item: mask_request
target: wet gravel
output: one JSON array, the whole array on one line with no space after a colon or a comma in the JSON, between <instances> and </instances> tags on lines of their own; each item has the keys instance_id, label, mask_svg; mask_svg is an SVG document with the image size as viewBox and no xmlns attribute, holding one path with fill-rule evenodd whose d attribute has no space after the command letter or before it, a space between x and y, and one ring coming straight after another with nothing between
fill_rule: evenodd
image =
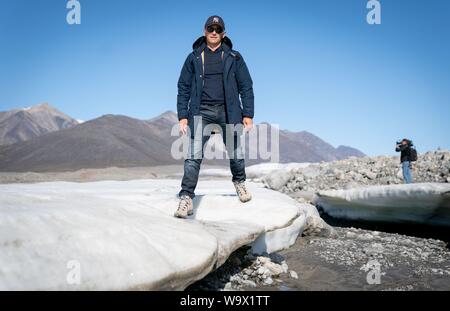
<instances>
[{"instance_id":1,"label":"wet gravel","mask_svg":"<svg viewBox=\"0 0 450 311\"><path fill-rule=\"evenodd\" d=\"M224 265L201 280L189 286L186 290L377 290L400 291L423 290L450 290L450 253L446 242L435 239L428 239L398 234L352 228L343 228L335 227L335 234L331 237L306 236L299 238L292 247L274 254L262 256L252 256L246 247L237 250Z\"/></svg>"}]
</instances>

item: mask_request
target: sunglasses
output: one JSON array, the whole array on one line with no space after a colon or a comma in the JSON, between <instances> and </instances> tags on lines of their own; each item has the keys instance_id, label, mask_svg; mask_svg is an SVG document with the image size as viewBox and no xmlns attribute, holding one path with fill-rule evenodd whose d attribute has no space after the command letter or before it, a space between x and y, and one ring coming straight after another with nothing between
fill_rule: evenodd
<instances>
[{"instance_id":1,"label":"sunglasses","mask_svg":"<svg viewBox=\"0 0 450 311\"><path fill-rule=\"evenodd\" d=\"M222 27L217 25L211 25L206 28L207 32L212 33L214 30L217 34L221 34L223 31Z\"/></svg>"}]
</instances>

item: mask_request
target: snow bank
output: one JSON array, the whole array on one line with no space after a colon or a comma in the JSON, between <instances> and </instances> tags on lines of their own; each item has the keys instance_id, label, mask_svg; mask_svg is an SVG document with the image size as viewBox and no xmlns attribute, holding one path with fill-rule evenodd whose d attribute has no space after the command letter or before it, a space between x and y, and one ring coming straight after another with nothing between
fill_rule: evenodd
<instances>
[{"instance_id":1,"label":"snow bank","mask_svg":"<svg viewBox=\"0 0 450 311\"><path fill-rule=\"evenodd\" d=\"M253 165L246 167L246 175L248 179L259 179L263 177L276 171L282 171L284 175L284 173L293 169L300 168L304 168L311 164L309 163L298 163L294 162L290 163L275 163L270 162L266 163L262 163ZM200 176L221 177L231 177L230 169L226 167L227 168L208 169L200 170Z\"/></svg>"},{"instance_id":2,"label":"snow bank","mask_svg":"<svg viewBox=\"0 0 450 311\"><path fill-rule=\"evenodd\" d=\"M195 213L188 219L177 219L172 216L178 205L179 180L148 180L80 182L48 182L32 184L0 184L0 290L58 290L183 289L222 264L235 249L254 242L254 252L272 252L290 246L303 229L306 217L312 213L309 207L299 204L287 196L261 187L256 184L247 183L253 194L253 200L244 204L239 202L231 181L200 181L194 203Z\"/></svg>"},{"instance_id":3,"label":"snow bank","mask_svg":"<svg viewBox=\"0 0 450 311\"><path fill-rule=\"evenodd\" d=\"M256 179L261 178L265 176L279 170L284 171L289 171L300 168L304 168L310 165L310 163L302 163L292 162L290 163L263 163L250 166L246 168L246 174L248 178Z\"/></svg>"},{"instance_id":4,"label":"snow bank","mask_svg":"<svg viewBox=\"0 0 450 311\"><path fill-rule=\"evenodd\" d=\"M330 215L337 218L358 219L374 221L380 221L404 223L417 223L446 226L450 226L450 184L446 183L418 183L412 184L373 186L355 189L322 191L318 192L318 199L317 203Z\"/></svg>"}]
</instances>

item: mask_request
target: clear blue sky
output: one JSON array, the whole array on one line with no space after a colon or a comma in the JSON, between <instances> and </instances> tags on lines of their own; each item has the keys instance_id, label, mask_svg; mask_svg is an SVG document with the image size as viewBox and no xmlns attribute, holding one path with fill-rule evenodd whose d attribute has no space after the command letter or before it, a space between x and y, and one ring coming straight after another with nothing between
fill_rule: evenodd
<instances>
[{"instance_id":1,"label":"clear blue sky","mask_svg":"<svg viewBox=\"0 0 450 311\"><path fill-rule=\"evenodd\" d=\"M367 25L366 20L366 0L219 1L79 0L82 6L81 25L67 25L66 20L66 0L0 0L0 111L47 102L76 119L89 120L105 114L122 114L141 119L148 119L167 110L176 111L176 85L181 67L195 39L201 35L204 22L209 15L218 14L224 18L228 34L237 50L244 56L254 81L256 122L266 121L279 124L281 128L295 131L308 130L335 146L342 144L358 148L369 155L392 154L395 140L405 137L413 138L420 152L442 147L450 150L450 0L382 0L382 25Z\"/></svg>"}]
</instances>

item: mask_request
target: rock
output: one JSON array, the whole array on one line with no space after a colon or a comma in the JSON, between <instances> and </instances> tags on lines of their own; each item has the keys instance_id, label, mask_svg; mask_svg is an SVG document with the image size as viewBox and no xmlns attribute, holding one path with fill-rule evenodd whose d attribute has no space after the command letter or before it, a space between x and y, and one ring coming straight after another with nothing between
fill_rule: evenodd
<instances>
[{"instance_id":1,"label":"rock","mask_svg":"<svg viewBox=\"0 0 450 311\"><path fill-rule=\"evenodd\" d=\"M233 275L230 279L231 282L234 282L239 284L242 283L242 280L239 275Z\"/></svg>"},{"instance_id":2,"label":"rock","mask_svg":"<svg viewBox=\"0 0 450 311\"><path fill-rule=\"evenodd\" d=\"M288 269L288 266L286 262L284 262L281 264L282 270L283 268L283 273L287 273Z\"/></svg>"},{"instance_id":3,"label":"rock","mask_svg":"<svg viewBox=\"0 0 450 311\"><path fill-rule=\"evenodd\" d=\"M378 176L374 173L372 172L367 172L365 175L368 179L373 180Z\"/></svg>"},{"instance_id":4,"label":"rock","mask_svg":"<svg viewBox=\"0 0 450 311\"><path fill-rule=\"evenodd\" d=\"M363 251L365 253L370 256L370 255L374 255L381 254L383 253L384 249L382 245L383 244L377 243L372 243L371 245L364 248Z\"/></svg>"},{"instance_id":5,"label":"rock","mask_svg":"<svg viewBox=\"0 0 450 311\"><path fill-rule=\"evenodd\" d=\"M243 270L243 273L247 275L252 275L253 271L252 269L248 268L247 268Z\"/></svg>"},{"instance_id":6,"label":"rock","mask_svg":"<svg viewBox=\"0 0 450 311\"><path fill-rule=\"evenodd\" d=\"M338 180L341 180L345 178L345 174L343 172L339 171L335 174L335 178Z\"/></svg>"},{"instance_id":7,"label":"rock","mask_svg":"<svg viewBox=\"0 0 450 311\"><path fill-rule=\"evenodd\" d=\"M267 270L265 271L268 271L270 275L278 276L279 275L284 272L282 266L272 262L266 262L264 265L264 266Z\"/></svg>"},{"instance_id":8,"label":"rock","mask_svg":"<svg viewBox=\"0 0 450 311\"><path fill-rule=\"evenodd\" d=\"M275 190L279 190L293 177L293 173L289 170L283 169L279 170L277 170L265 176L262 180L264 185L271 189Z\"/></svg>"},{"instance_id":9,"label":"rock","mask_svg":"<svg viewBox=\"0 0 450 311\"><path fill-rule=\"evenodd\" d=\"M403 184L403 178L402 169L399 159L399 155L393 156L364 157L360 158L356 157L337 161L311 164L304 168L295 169L288 172L284 171L279 171L286 176L273 178L278 180L282 179L281 186L273 186L274 189L287 193L293 193L301 191L314 192L321 190L357 188L366 185L380 185ZM414 182L445 182L450 183L450 152L446 150L435 152L431 152L419 155L419 160L413 164L413 174ZM276 180L270 181L277 184Z\"/></svg>"},{"instance_id":10,"label":"rock","mask_svg":"<svg viewBox=\"0 0 450 311\"><path fill-rule=\"evenodd\" d=\"M311 236L330 237L335 235L335 230L329 225L321 218L317 216L308 216L306 220L306 224L304 229L302 233L303 236Z\"/></svg>"},{"instance_id":11,"label":"rock","mask_svg":"<svg viewBox=\"0 0 450 311\"><path fill-rule=\"evenodd\" d=\"M266 285L270 285L273 284L273 279L270 277L269 277L265 279L263 283Z\"/></svg>"},{"instance_id":12,"label":"rock","mask_svg":"<svg viewBox=\"0 0 450 311\"><path fill-rule=\"evenodd\" d=\"M259 263L263 265L266 263L271 261L271 259L269 257L259 256L257 258L257 263Z\"/></svg>"},{"instance_id":13,"label":"rock","mask_svg":"<svg viewBox=\"0 0 450 311\"><path fill-rule=\"evenodd\" d=\"M257 274L262 275L264 275L266 273L267 269L268 268L262 267L261 267L257 270Z\"/></svg>"},{"instance_id":14,"label":"rock","mask_svg":"<svg viewBox=\"0 0 450 311\"><path fill-rule=\"evenodd\" d=\"M306 200L305 198L299 197L295 199L298 200L296 201L303 204L307 204L311 201Z\"/></svg>"},{"instance_id":15,"label":"rock","mask_svg":"<svg viewBox=\"0 0 450 311\"><path fill-rule=\"evenodd\" d=\"M257 287L256 283L254 281L250 280L244 280L242 283L243 286L254 287L252 288Z\"/></svg>"},{"instance_id":16,"label":"rock","mask_svg":"<svg viewBox=\"0 0 450 311\"><path fill-rule=\"evenodd\" d=\"M373 236L369 233L364 233L366 234L358 235L357 237L358 239L363 240L372 240L373 238Z\"/></svg>"},{"instance_id":17,"label":"rock","mask_svg":"<svg viewBox=\"0 0 450 311\"><path fill-rule=\"evenodd\" d=\"M358 236L353 232L349 231L346 233L346 237L352 239L356 238Z\"/></svg>"},{"instance_id":18,"label":"rock","mask_svg":"<svg viewBox=\"0 0 450 311\"><path fill-rule=\"evenodd\" d=\"M301 174L303 174L304 178L315 178L320 175L320 168L319 170L317 166L310 165L305 168L301 170Z\"/></svg>"},{"instance_id":19,"label":"rock","mask_svg":"<svg viewBox=\"0 0 450 311\"><path fill-rule=\"evenodd\" d=\"M289 273L290 277L294 279L298 279L298 275L294 270L290 270Z\"/></svg>"}]
</instances>

